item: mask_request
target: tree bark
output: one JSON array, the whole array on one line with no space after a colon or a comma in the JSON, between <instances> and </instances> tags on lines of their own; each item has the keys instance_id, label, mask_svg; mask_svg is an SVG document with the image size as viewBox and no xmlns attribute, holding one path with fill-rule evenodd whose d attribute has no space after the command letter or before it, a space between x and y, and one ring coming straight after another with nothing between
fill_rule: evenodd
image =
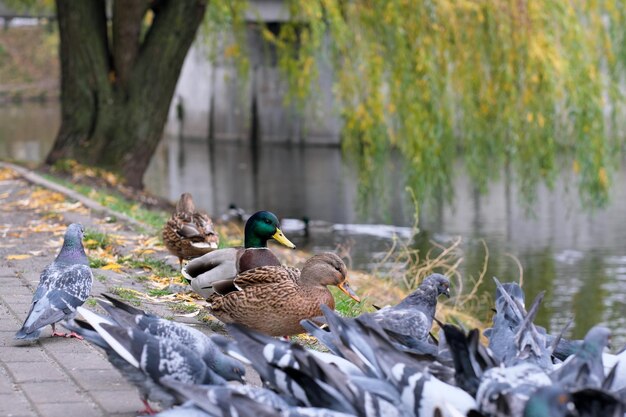
<instances>
[{"instance_id":1,"label":"tree bark","mask_svg":"<svg viewBox=\"0 0 626 417\"><path fill-rule=\"evenodd\" d=\"M71 158L85 164L98 166L121 173L125 178L128 185L138 188L143 187L143 175L160 140L171 100L182 65L204 15L207 0L155 0L149 3L145 0L116 0L113 7L112 30L112 43L108 37L104 0L56 0L60 34L62 123L54 145L46 160L49 165L61 159ZM148 4L153 7L154 16L142 42L140 35Z\"/></svg>"}]
</instances>

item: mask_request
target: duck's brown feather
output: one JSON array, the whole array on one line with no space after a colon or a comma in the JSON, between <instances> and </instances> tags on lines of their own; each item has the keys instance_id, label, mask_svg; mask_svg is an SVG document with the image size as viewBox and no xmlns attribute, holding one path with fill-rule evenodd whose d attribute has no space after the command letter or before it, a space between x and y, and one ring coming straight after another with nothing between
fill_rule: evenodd
<instances>
[{"instance_id":1,"label":"duck's brown feather","mask_svg":"<svg viewBox=\"0 0 626 417\"><path fill-rule=\"evenodd\" d=\"M219 242L219 237L214 230L212 221L207 214L195 211L193 204L182 204L179 202L177 209L166 223L162 233L164 243L170 252L175 255L180 259L192 259L203 255L215 249ZM191 196L187 196L186 199L191 200Z\"/></svg>"},{"instance_id":2,"label":"duck's brown feather","mask_svg":"<svg viewBox=\"0 0 626 417\"><path fill-rule=\"evenodd\" d=\"M213 294L208 300L212 314L225 323L235 322L264 333L274 336L278 336L298 334L304 331L299 324L301 320L322 315L320 305L325 304L333 309L335 305L333 296L325 286L302 286L298 285L300 273L298 269L289 267L265 266L242 273L234 281L239 290L225 295Z\"/></svg>"}]
</instances>

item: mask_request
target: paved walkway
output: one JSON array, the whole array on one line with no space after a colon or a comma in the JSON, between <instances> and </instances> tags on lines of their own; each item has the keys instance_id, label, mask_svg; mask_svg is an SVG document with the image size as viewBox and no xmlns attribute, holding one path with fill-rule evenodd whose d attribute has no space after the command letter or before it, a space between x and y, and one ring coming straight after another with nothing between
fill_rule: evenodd
<instances>
[{"instance_id":1,"label":"paved walkway","mask_svg":"<svg viewBox=\"0 0 626 417\"><path fill-rule=\"evenodd\" d=\"M104 230L108 227L117 227L116 233L133 233L127 226L109 225L80 204L69 201L58 201L54 195L18 178L0 179L0 416L135 416L143 407L136 390L111 366L100 351L86 342L75 339L50 338L51 329L48 325L37 342L27 343L12 338L20 327L30 307L32 295L38 283L41 270L54 259L62 240L64 225L79 220L85 227ZM102 293L112 286L141 286L125 276L106 271L97 271L100 279L94 281L92 296ZM56 212L49 212L43 201L55 201Z\"/></svg>"}]
</instances>

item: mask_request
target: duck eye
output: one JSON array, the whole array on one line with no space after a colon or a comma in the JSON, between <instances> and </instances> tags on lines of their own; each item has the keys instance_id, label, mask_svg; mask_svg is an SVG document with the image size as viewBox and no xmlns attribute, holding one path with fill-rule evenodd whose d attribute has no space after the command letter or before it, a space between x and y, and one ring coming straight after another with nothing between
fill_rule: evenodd
<instances>
[{"instance_id":1,"label":"duck eye","mask_svg":"<svg viewBox=\"0 0 626 417\"><path fill-rule=\"evenodd\" d=\"M267 224L271 224L271 221L269 219L265 219L264 222Z\"/></svg>"}]
</instances>

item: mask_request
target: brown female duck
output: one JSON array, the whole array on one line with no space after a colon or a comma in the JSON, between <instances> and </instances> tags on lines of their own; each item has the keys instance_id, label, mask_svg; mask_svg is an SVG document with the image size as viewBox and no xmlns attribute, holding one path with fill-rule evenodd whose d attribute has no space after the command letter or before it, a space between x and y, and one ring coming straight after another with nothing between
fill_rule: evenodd
<instances>
[{"instance_id":1,"label":"brown female duck","mask_svg":"<svg viewBox=\"0 0 626 417\"><path fill-rule=\"evenodd\" d=\"M295 268L283 266L265 266L252 269L240 274L234 279L235 291L223 294L215 292L208 298L209 310L212 314L224 323L238 323L255 330L274 336L282 336L298 334L304 332L299 321L323 315L319 305L324 304L334 309L335 301L327 286L335 285L356 301L361 301L350 287L346 279L347 269L345 263L334 253L326 252L314 256L306 261L301 271Z\"/></svg>"},{"instance_id":2,"label":"brown female duck","mask_svg":"<svg viewBox=\"0 0 626 417\"><path fill-rule=\"evenodd\" d=\"M219 235L214 231L212 221L208 215L197 211L190 193L183 193L177 203L175 211L165 225L162 232L164 244L171 253L177 256L181 265L183 259L192 259L203 255L217 248L219 241Z\"/></svg>"}]
</instances>

